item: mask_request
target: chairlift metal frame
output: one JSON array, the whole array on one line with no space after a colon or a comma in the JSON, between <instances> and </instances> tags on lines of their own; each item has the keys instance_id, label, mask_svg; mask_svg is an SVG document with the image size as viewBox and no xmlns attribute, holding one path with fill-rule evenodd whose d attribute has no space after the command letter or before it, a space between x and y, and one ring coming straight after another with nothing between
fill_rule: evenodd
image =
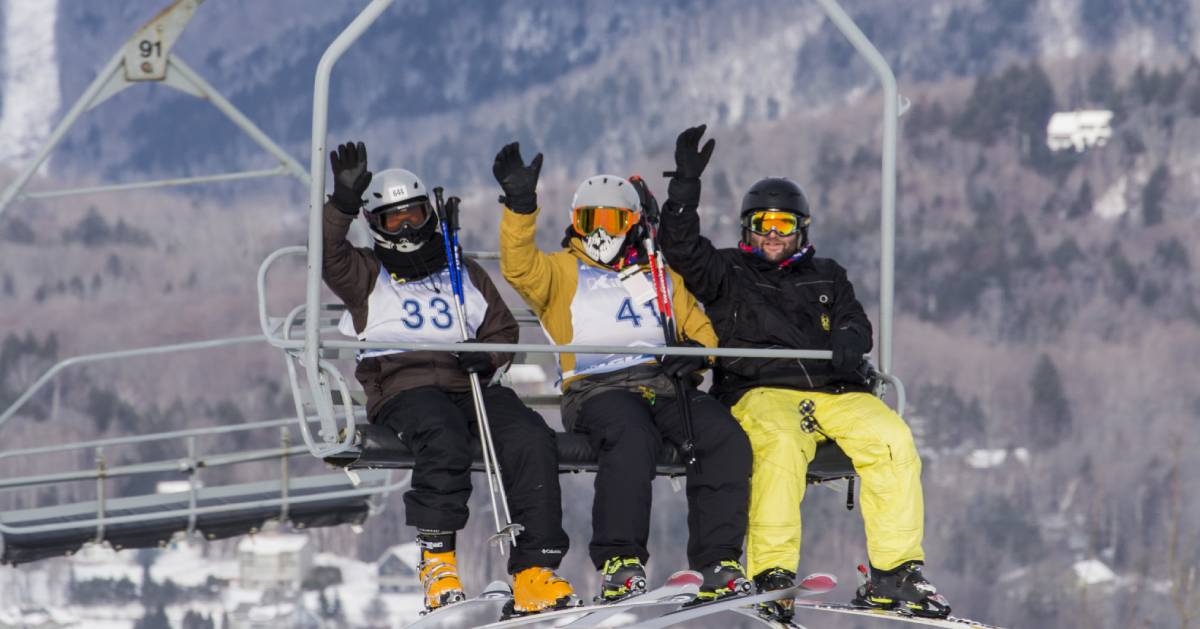
<instances>
[{"instance_id":1,"label":"chairlift metal frame","mask_svg":"<svg viewBox=\"0 0 1200 629\"><path fill-rule=\"evenodd\" d=\"M300 396L294 362L302 364L320 422L320 443L306 435L314 455L323 458L350 450L354 436L353 417L348 396L342 398L345 429L339 433L332 398L332 385L344 390L345 380L334 365L320 357L320 348L456 351L452 344L412 344L322 340L320 335L322 242L322 208L324 204L329 83L334 65L351 45L375 22L394 0L372 0L324 51L315 74L309 176L309 210L303 342L277 336L268 331L263 280L269 267L279 257L272 253L260 268L260 319L269 342L297 359L287 361L299 409ZM892 374L893 346L895 208L897 127L901 108L895 77L888 63L836 0L816 0L829 18L876 73L884 90L881 180L881 218L880 305L878 352L882 381L896 387L902 401L903 392L898 379ZM655 350L664 355L704 355L781 358L831 359L830 351L790 350L701 349L680 347ZM479 351L553 353L642 353L629 347L557 345L489 344L476 344ZM303 248L289 248L291 254Z\"/></svg>"},{"instance_id":2,"label":"chairlift metal frame","mask_svg":"<svg viewBox=\"0 0 1200 629\"><path fill-rule=\"evenodd\" d=\"M92 451L95 467L48 474L28 474L0 479L0 492L72 482L95 481L96 488L95 512L93 517L27 525L12 525L0 520L0 563L5 557L5 539L34 534L95 531L91 538L94 542L104 542L111 526L162 521L175 531L169 523L186 518L187 525L178 531L189 537L196 532L199 519L205 515L238 513L267 508L275 510L274 522L287 522L292 508L312 503L336 500L372 499L406 488L412 474L396 475L390 470L351 475L349 485L294 496L293 486L322 479L311 475L299 476L289 470L288 458L309 454L308 445L296 445L290 430L316 420L311 416L291 417L226 426L214 426L0 451L0 461L79 450ZM128 359L224 348L264 341L263 335L249 335L81 355L61 360L48 369L0 414L0 430L37 394L68 368ZM234 501L204 507L198 503L205 490L198 484L200 472L205 469L272 460L280 462L277 497L267 498L258 494L253 500ZM110 479L173 472L186 474L189 486L186 507L113 516L111 507L120 500L147 498L152 496L118 497L109 495L106 484ZM201 455L198 451L196 440L223 434L252 433L272 429L280 430L280 447ZM187 454L182 457L112 466L105 454L106 449L156 442L181 442L185 444ZM370 502L370 513L383 511L384 502ZM237 489L241 485L224 485L205 488L209 490ZM76 505L59 505L58 511L71 511Z\"/></svg>"},{"instance_id":3,"label":"chairlift metal frame","mask_svg":"<svg viewBox=\"0 0 1200 629\"><path fill-rule=\"evenodd\" d=\"M58 124L34 158L0 194L0 215L14 200L49 198L103 192L123 191L287 175L291 175L307 186L309 178L298 162L288 154L212 86L193 70L171 49L203 0L176 0L126 40ZM69 130L82 115L119 92L135 84L156 82L208 101L253 141L279 161L274 168L211 175L23 193L25 186Z\"/></svg>"}]
</instances>

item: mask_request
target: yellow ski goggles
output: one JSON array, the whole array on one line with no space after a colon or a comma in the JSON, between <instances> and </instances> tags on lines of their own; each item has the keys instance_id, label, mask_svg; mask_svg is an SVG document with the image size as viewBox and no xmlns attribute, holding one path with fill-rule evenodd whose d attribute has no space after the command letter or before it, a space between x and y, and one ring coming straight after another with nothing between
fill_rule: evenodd
<instances>
[{"instance_id":1,"label":"yellow ski goggles","mask_svg":"<svg viewBox=\"0 0 1200 629\"><path fill-rule=\"evenodd\" d=\"M575 207L572 216L574 229L581 236L587 236L598 230L602 230L614 237L620 237L629 232L640 220L640 213L627 208L623 208L596 206Z\"/></svg>"},{"instance_id":2,"label":"yellow ski goggles","mask_svg":"<svg viewBox=\"0 0 1200 629\"><path fill-rule=\"evenodd\" d=\"M781 236L789 236L795 233L800 229L808 226L811 221L810 217L797 214L790 211L774 209L763 209L750 212L743 219L743 226L751 232L761 235L767 235L773 230Z\"/></svg>"}]
</instances>

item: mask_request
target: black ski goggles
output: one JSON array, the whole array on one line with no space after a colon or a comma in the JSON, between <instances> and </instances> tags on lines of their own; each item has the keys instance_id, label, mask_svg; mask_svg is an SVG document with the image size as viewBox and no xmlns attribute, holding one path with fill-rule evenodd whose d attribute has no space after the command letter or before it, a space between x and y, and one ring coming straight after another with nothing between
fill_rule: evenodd
<instances>
[{"instance_id":1,"label":"black ski goggles","mask_svg":"<svg viewBox=\"0 0 1200 629\"><path fill-rule=\"evenodd\" d=\"M398 235L404 231L418 229L423 226L430 220L434 213L426 198L422 197L376 210L367 214L368 220L375 231L389 235Z\"/></svg>"},{"instance_id":2,"label":"black ski goggles","mask_svg":"<svg viewBox=\"0 0 1200 629\"><path fill-rule=\"evenodd\" d=\"M742 220L743 227L752 232L759 235L767 235L773 231L782 236L790 236L802 229L808 227L811 222L810 217L797 214L787 210L767 208L752 211L746 214Z\"/></svg>"}]
</instances>

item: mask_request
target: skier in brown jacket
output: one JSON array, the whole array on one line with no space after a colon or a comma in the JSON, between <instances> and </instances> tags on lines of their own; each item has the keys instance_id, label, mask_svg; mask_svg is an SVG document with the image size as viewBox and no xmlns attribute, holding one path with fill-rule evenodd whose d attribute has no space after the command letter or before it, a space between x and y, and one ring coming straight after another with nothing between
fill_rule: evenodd
<instances>
[{"instance_id":1,"label":"skier in brown jacket","mask_svg":"<svg viewBox=\"0 0 1200 629\"><path fill-rule=\"evenodd\" d=\"M446 255L428 189L411 171L391 168L374 175L367 169L366 149L362 143L341 145L331 155L335 191L324 208L323 278L347 308L339 327L344 334L366 341L448 343L461 341ZM355 375L366 391L369 421L392 428L415 455L411 489L404 496L407 524L417 528L421 553L420 574L427 608L434 609L465 598L457 570L454 538L467 523L472 441L478 438L468 373L479 373L485 383L498 368L511 360L511 355L466 350L456 353L395 350L359 351ZM494 384L483 388L484 402L514 520L524 526L507 566L514 579L513 611L521 615L579 603L568 582L554 574L570 544L561 524L561 505L555 438L541 416L524 405L510 388ZM466 329L474 342L517 343L519 326L485 271L474 260L463 259ZM352 247L345 235L362 208L374 239L373 249Z\"/></svg>"}]
</instances>

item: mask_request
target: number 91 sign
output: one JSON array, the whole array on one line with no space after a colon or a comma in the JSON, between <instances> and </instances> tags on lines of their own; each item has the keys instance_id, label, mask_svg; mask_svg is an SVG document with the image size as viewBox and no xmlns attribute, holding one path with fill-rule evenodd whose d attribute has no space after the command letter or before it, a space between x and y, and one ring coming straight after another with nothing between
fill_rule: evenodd
<instances>
[{"instance_id":1,"label":"number 91 sign","mask_svg":"<svg viewBox=\"0 0 1200 629\"><path fill-rule=\"evenodd\" d=\"M124 45L123 55L125 78L130 81L160 81L165 79L167 70L167 61L171 46L175 43L187 23L192 17L196 9L204 0L177 0L136 32Z\"/></svg>"}]
</instances>

